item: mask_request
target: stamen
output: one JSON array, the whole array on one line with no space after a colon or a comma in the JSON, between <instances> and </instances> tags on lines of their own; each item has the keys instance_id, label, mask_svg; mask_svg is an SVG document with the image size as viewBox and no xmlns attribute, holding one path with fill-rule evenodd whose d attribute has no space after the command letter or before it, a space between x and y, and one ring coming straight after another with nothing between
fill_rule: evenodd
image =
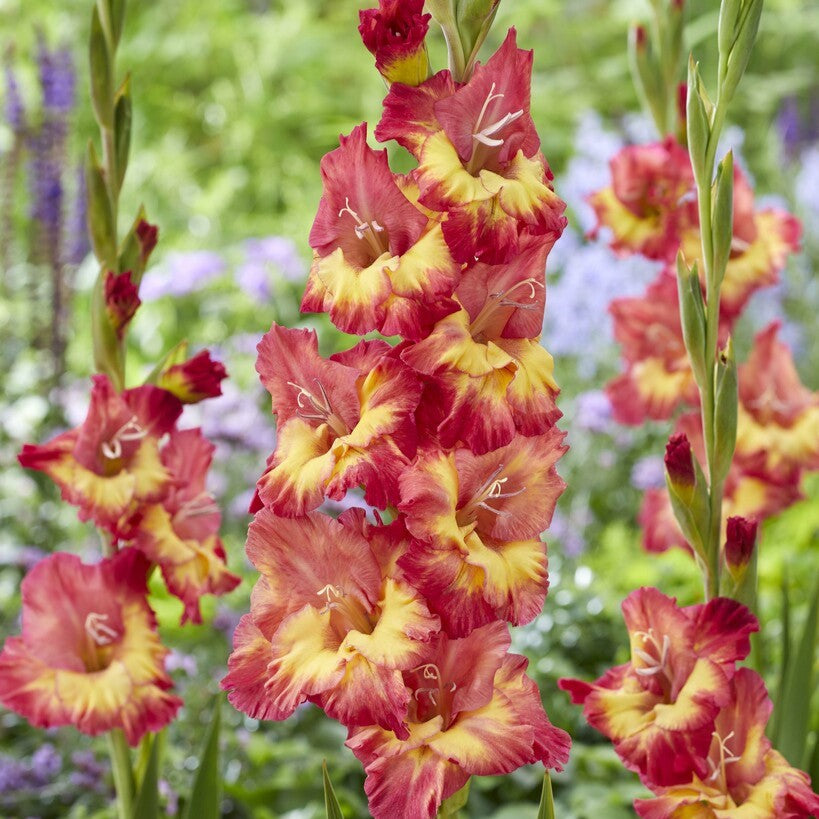
<instances>
[{"instance_id":1,"label":"stamen","mask_svg":"<svg viewBox=\"0 0 819 819\"><path fill-rule=\"evenodd\" d=\"M419 701L419 694L425 694L429 696L431 702L434 706L438 705L436 697L437 690L432 688L419 688L414 691L414 697L416 701Z\"/></svg>"},{"instance_id":2,"label":"stamen","mask_svg":"<svg viewBox=\"0 0 819 819\"><path fill-rule=\"evenodd\" d=\"M358 239L365 239L378 257L387 249L382 247L379 241L373 236L373 232L377 233L381 233L386 229L375 220L368 222L363 220L350 206L349 201L349 197L345 197L345 207L338 211L339 219L347 212L355 221L354 231Z\"/></svg>"},{"instance_id":3,"label":"stamen","mask_svg":"<svg viewBox=\"0 0 819 819\"><path fill-rule=\"evenodd\" d=\"M321 400L317 399L310 391L298 384L293 382L285 382L298 391L296 399L297 404L300 409L296 414L305 419L312 420L325 421L332 413L332 409L327 395L321 383L318 379L313 379L315 380L321 394Z\"/></svg>"},{"instance_id":4,"label":"stamen","mask_svg":"<svg viewBox=\"0 0 819 819\"><path fill-rule=\"evenodd\" d=\"M410 673L422 672L422 676L426 679L440 679L440 671L437 665L433 663L426 663L428 664L423 664L412 669Z\"/></svg>"},{"instance_id":5,"label":"stamen","mask_svg":"<svg viewBox=\"0 0 819 819\"><path fill-rule=\"evenodd\" d=\"M502 93L494 94L495 84L494 82L482 107L475 125L475 131L472 135L475 140L489 147L498 147L504 144L504 140L493 136L509 124L522 116L524 112L523 108L507 114L488 126L481 128L482 123L491 102L504 97Z\"/></svg>"},{"instance_id":6,"label":"stamen","mask_svg":"<svg viewBox=\"0 0 819 819\"><path fill-rule=\"evenodd\" d=\"M143 429L138 422L136 416L132 416L122 427L116 431L109 441L104 441L100 447L103 456L110 460L116 460L122 456L122 442L128 442L140 440L147 435L147 430Z\"/></svg>"},{"instance_id":7,"label":"stamen","mask_svg":"<svg viewBox=\"0 0 819 819\"><path fill-rule=\"evenodd\" d=\"M208 492L203 492L195 497L187 501L173 517L185 519L219 513L219 508L214 499Z\"/></svg>"},{"instance_id":8,"label":"stamen","mask_svg":"<svg viewBox=\"0 0 819 819\"><path fill-rule=\"evenodd\" d=\"M653 628L649 628L648 632L639 631L635 632L635 636L639 637L646 643L650 644L660 657L656 658L647 652L641 649L634 649L634 654L646 663L645 667L634 669L637 674L643 676L652 676L661 672L665 671L665 668L670 648L670 638L665 634L660 644L654 634Z\"/></svg>"},{"instance_id":9,"label":"stamen","mask_svg":"<svg viewBox=\"0 0 819 819\"><path fill-rule=\"evenodd\" d=\"M110 644L120 636L116 630L106 624L104 621L108 620L108 615L102 613L90 612L85 619L84 627L86 632L97 645L102 646Z\"/></svg>"}]
</instances>

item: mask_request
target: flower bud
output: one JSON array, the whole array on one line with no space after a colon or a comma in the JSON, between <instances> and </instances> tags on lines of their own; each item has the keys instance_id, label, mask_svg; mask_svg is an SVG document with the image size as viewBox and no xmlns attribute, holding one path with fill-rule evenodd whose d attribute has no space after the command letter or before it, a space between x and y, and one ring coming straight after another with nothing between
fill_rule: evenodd
<instances>
[{"instance_id":1,"label":"flower bud","mask_svg":"<svg viewBox=\"0 0 819 819\"><path fill-rule=\"evenodd\" d=\"M91 95L94 111L98 122L106 128L113 127L113 109L112 105L113 89L113 73L108 45L97 6L93 7L89 48Z\"/></svg>"},{"instance_id":2,"label":"flower bud","mask_svg":"<svg viewBox=\"0 0 819 819\"><path fill-rule=\"evenodd\" d=\"M109 319L118 339L122 338L127 325L133 317L141 303L136 286L132 282L130 269L118 275L111 271L107 271L104 284L104 290L106 309Z\"/></svg>"},{"instance_id":3,"label":"flower bud","mask_svg":"<svg viewBox=\"0 0 819 819\"><path fill-rule=\"evenodd\" d=\"M727 519L726 530L726 540L724 550L725 563L733 578L738 579L744 574L751 560L755 549L758 526L758 522L753 519L748 519L738 516L734 516Z\"/></svg>"},{"instance_id":4,"label":"flower bud","mask_svg":"<svg viewBox=\"0 0 819 819\"><path fill-rule=\"evenodd\" d=\"M677 279L683 337L696 381L702 388L706 378L705 355L705 337L706 319L701 287L696 262L690 271L687 267L680 251L677 258Z\"/></svg>"},{"instance_id":5,"label":"flower bud","mask_svg":"<svg viewBox=\"0 0 819 819\"><path fill-rule=\"evenodd\" d=\"M718 27L718 33L719 53L729 55L735 41L737 32L737 24L740 8L742 3L741 0L722 0L720 7Z\"/></svg>"},{"instance_id":6,"label":"flower bud","mask_svg":"<svg viewBox=\"0 0 819 819\"><path fill-rule=\"evenodd\" d=\"M683 533L695 552L701 559L705 559L705 535L708 530L708 493L704 476L693 454L688 437L683 432L670 436L667 446L665 458L666 482L674 515Z\"/></svg>"},{"instance_id":7,"label":"flower bud","mask_svg":"<svg viewBox=\"0 0 819 819\"><path fill-rule=\"evenodd\" d=\"M666 109L665 90L663 86L661 67L648 39L645 27L637 25L632 27L629 32L628 53L633 80L645 106L649 109L658 128L662 132L666 118Z\"/></svg>"},{"instance_id":8,"label":"flower bud","mask_svg":"<svg viewBox=\"0 0 819 819\"><path fill-rule=\"evenodd\" d=\"M131 270L132 274L131 278L135 285L139 286L150 256L157 243L158 237L158 228L146 221L144 209L140 208L136 218L122 243L119 258L119 265L121 270Z\"/></svg>"},{"instance_id":9,"label":"flower bud","mask_svg":"<svg viewBox=\"0 0 819 819\"><path fill-rule=\"evenodd\" d=\"M388 83L398 82L413 86L419 85L429 77L429 63L424 40L429 27L430 14L423 14L423 0L379 0L379 8L359 11L360 20L359 31L365 46L376 57L376 67Z\"/></svg>"},{"instance_id":10,"label":"flower bud","mask_svg":"<svg viewBox=\"0 0 819 819\"><path fill-rule=\"evenodd\" d=\"M739 28L727 59L727 65L721 91L726 103L730 101L748 64L758 29L763 5L762 0L747 0L740 11L738 24Z\"/></svg>"},{"instance_id":11,"label":"flower bud","mask_svg":"<svg viewBox=\"0 0 819 819\"><path fill-rule=\"evenodd\" d=\"M132 112L130 89L130 78L127 77L118 91L116 96L114 108L114 132L116 167L116 181L117 189L121 188L127 167L131 136Z\"/></svg>"},{"instance_id":12,"label":"flower bud","mask_svg":"<svg viewBox=\"0 0 819 819\"><path fill-rule=\"evenodd\" d=\"M714 262L713 266L714 276L714 294L718 291L724 277L731 250L733 239L733 156L730 150L718 167L714 189L714 202L712 214L712 227Z\"/></svg>"},{"instance_id":13,"label":"flower bud","mask_svg":"<svg viewBox=\"0 0 819 819\"><path fill-rule=\"evenodd\" d=\"M710 132L708 105L710 105L699 75L698 67L691 56L689 60L686 108L686 128L689 152L695 176L700 187L710 184L711 180L706 178L706 172L705 163Z\"/></svg>"},{"instance_id":14,"label":"flower bud","mask_svg":"<svg viewBox=\"0 0 819 819\"><path fill-rule=\"evenodd\" d=\"M203 350L191 358L177 363L173 362L176 356L172 356L160 373L156 381L157 386L173 394L183 403L196 403L205 399L222 395L220 383L228 374L220 362L211 359L209 351ZM176 354L182 356L186 355L186 345L182 344L177 349Z\"/></svg>"},{"instance_id":15,"label":"flower bud","mask_svg":"<svg viewBox=\"0 0 819 819\"><path fill-rule=\"evenodd\" d=\"M89 141L85 172L88 195L88 212L87 217L90 236L94 253L101 265L112 269L116 266L115 229L111 202L103 171L93 144Z\"/></svg>"}]
</instances>

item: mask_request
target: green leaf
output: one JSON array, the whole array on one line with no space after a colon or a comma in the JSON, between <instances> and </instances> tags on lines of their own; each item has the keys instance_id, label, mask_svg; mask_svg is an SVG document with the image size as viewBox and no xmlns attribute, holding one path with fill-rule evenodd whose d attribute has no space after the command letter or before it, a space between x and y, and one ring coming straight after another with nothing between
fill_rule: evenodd
<instances>
[{"instance_id":1,"label":"green leaf","mask_svg":"<svg viewBox=\"0 0 819 819\"><path fill-rule=\"evenodd\" d=\"M768 728L768 735L773 745L777 747L779 743L779 738L781 731L781 715L784 709L784 698L788 667L790 661L791 639L791 629L790 600L788 588L788 580L787 569L783 573L781 585L782 631L782 641L781 660L778 677L773 715Z\"/></svg>"},{"instance_id":2,"label":"green leaf","mask_svg":"<svg viewBox=\"0 0 819 819\"><path fill-rule=\"evenodd\" d=\"M322 763L325 806L325 810L327 819L343 819L343 814L333 788L328 772L326 764L326 759Z\"/></svg>"},{"instance_id":3,"label":"green leaf","mask_svg":"<svg viewBox=\"0 0 819 819\"><path fill-rule=\"evenodd\" d=\"M220 812L221 777L219 767L219 745L221 697L217 697L214 703L212 719L200 758L190 797L185 807L182 819L218 819Z\"/></svg>"},{"instance_id":4,"label":"green leaf","mask_svg":"<svg viewBox=\"0 0 819 819\"><path fill-rule=\"evenodd\" d=\"M804 624L798 647L789 661L783 696L778 704L781 710L780 716L781 721L777 748L794 767L802 768L810 723L810 707L813 694L813 671L816 648L817 628L817 615L819 611L819 580L817 580L808 614Z\"/></svg>"},{"instance_id":5,"label":"green leaf","mask_svg":"<svg viewBox=\"0 0 819 819\"><path fill-rule=\"evenodd\" d=\"M112 101L113 91L112 68L108 45L100 18L98 9L95 4L92 14L91 30L89 44L89 54L92 103L98 122L106 128L111 128L113 124L113 108Z\"/></svg>"},{"instance_id":6,"label":"green leaf","mask_svg":"<svg viewBox=\"0 0 819 819\"><path fill-rule=\"evenodd\" d=\"M714 426L715 454L713 467L714 479L721 482L726 478L732 463L736 443L738 416L738 392L737 369L731 340L729 336L725 348L720 352L717 364Z\"/></svg>"},{"instance_id":7,"label":"green leaf","mask_svg":"<svg viewBox=\"0 0 819 819\"><path fill-rule=\"evenodd\" d=\"M690 271L685 263L683 255L679 250L677 260L677 280L684 340L689 356L694 374L698 384L703 386L706 378L705 357L705 332L706 318L696 261Z\"/></svg>"},{"instance_id":8,"label":"green leaf","mask_svg":"<svg viewBox=\"0 0 819 819\"><path fill-rule=\"evenodd\" d=\"M733 239L733 155L730 150L718 166L716 178L712 218L714 286L717 290L722 283L731 251Z\"/></svg>"},{"instance_id":9,"label":"green leaf","mask_svg":"<svg viewBox=\"0 0 819 819\"><path fill-rule=\"evenodd\" d=\"M155 736L151 742L151 747L146 766L144 775L137 794L131 819L159 819L158 768L158 743Z\"/></svg>"},{"instance_id":10,"label":"green leaf","mask_svg":"<svg viewBox=\"0 0 819 819\"><path fill-rule=\"evenodd\" d=\"M698 65L690 55L688 69L686 112L686 128L690 158L697 182L700 188L710 187L711 179L707 178L706 159L710 130L707 95L700 79Z\"/></svg>"},{"instance_id":11,"label":"green leaf","mask_svg":"<svg viewBox=\"0 0 819 819\"><path fill-rule=\"evenodd\" d=\"M108 4L109 13L112 30L111 32L115 47L119 42L121 35L124 22L126 0L105 0Z\"/></svg>"},{"instance_id":12,"label":"green leaf","mask_svg":"<svg viewBox=\"0 0 819 819\"><path fill-rule=\"evenodd\" d=\"M445 817L456 817L459 811L465 807L468 800L471 781L470 778L465 785L443 802L438 811L438 817L442 819Z\"/></svg>"},{"instance_id":13,"label":"green leaf","mask_svg":"<svg viewBox=\"0 0 819 819\"><path fill-rule=\"evenodd\" d=\"M551 782L548 771L544 775L542 792L537 815L537 819L555 819L555 810Z\"/></svg>"}]
</instances>

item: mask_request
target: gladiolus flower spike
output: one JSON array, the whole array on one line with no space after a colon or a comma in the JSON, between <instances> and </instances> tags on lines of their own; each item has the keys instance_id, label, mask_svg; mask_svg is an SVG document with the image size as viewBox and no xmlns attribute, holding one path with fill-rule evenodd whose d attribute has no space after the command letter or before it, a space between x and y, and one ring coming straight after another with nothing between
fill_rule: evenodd
<instances>
[{"instance_id":1,"label":"gladiolus flower spike","mask_svg":"<svg viewBox=\"0 0 819 819\"><path fill-rule=\"evenodd\" d=\"M365 766L370 810L375 819L407 815L429 819L472 775L504 774L533 761L558 770L568 758L569 736L549 722L523 658L509 653L509 625L530 622L541 610L548 587L546 547L540 539L564 486L555 469L564 446L551 357L539 343L544 313L546 260L566 221L528 109L532 53L517 48L514 31L467 83L457 83L446 70L427 78L423 40L428 21L420 3L381 1L378 9L361 13L361 34L390 86L376 138L397 139L419 162L406 177L391 172L386 153L368 146L366 123L354 128L321 162L323 193L309 239L315 255L301 309L324 312L347 333L399 336L397 345L370 339L325 359L314 331L273 326L258 345L257 369L276 416L277 444L257 485L246 551L260 575L237 632L224 686L234 707L257 719L286 720L301 703L312 702L348 728L348 745ZM376 518L351 508L334 521L318 509L326 498L338 500L359 485Z\"/></svg>"}]
</instances>

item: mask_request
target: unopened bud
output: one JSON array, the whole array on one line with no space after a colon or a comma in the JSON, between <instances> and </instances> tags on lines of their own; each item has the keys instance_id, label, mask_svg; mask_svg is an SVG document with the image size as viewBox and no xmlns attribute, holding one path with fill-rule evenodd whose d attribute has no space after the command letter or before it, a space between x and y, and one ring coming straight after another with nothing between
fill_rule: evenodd
<instances>
[{"instance_id":1,"label":"unopened bud","mask_svg":"<svg viewBox=\"0 0 819 819\"><path fill-rule=\"evenodd\" d=\"M683 335L686 348L697 384L703 387L706 379L705 354L705 337L706 319L701 287L696 262L690 271L687 267L680 251L677 260L677 278Z\"/></svg>"},{"instance_id":2,"label":"unopened bud","mask_svg":"<svg viewBox=\"0 0 819 819\"><path fill-rule=\"evenodd\" d=\"M126 327L133 317L141 303L138 292L131 279L131 271L126 271L118 275L111 271L107 271L104 284L104 290L106 310L112 326L118 338L122 339Z\"/></svg>"},{"instance_id":3,"label":"unopened bud","mask_svg":"<svg viewBox=\"0 0 819 819\"><path fill-rule=\"evenodd\" d=\"M173 394L183 403L196 403L207 398L222 395L220 382L228 376L223 364L211 358L209 351L203 350L191 358L179 363L169 361L156 380L157 386ZM187 345L181 345L178 349L184 354Z\"/></svg>"},{"instance_id":4,"label":"unopened bud","mask_svg":"<svg viewBox=\"0 0 819 819\"><path fill-rule=\"evenodd\" d=\"M707 101L699 74L698 67L691 56L689 62L686 107L686 130L690 157L695 176L700 187L710 186L711 179L707 178L706 159L708 143L710 136L710 122Z\"/></svg>"},{"instance_id":5,"label":"unopened bud","mask_svg":"<svg viewBox=\"0 0 819 819\"><path fill-rule=\"evenodd\" d=\"M738 516L734 516L727 519L726 530L726 540L724 550L725 563L732 576L737 580L745 571L754 553L758 528L758 522L753 519L748 519Z\"/></svg>"},{"instance_id":6,"label":"unopened bud","mask_svg":"<svg viewBox=\"0 0 819 819\"><path fill-rule=\"evenodd\" d=\"M738 416L738 382L736 362L731 339L729 338L724 349L720 351L717 363L714 424L715 454L713 468L716 481L723 481L727 475L732 462L736 443Z\"/></svg>"},{"instance_id":7,"label":"unopened bud","mask_svg":"<svg viewBox=\"0 0 819 819\"><path fill-rule=\"evenodd\" d=\"M705 535L708 530L708 495L704 476L693 454L689 440L683 432L670 436L666 449L665 460L666 482L674 515L684 535L694 550L701 558L705 560Z\"/></svg>"},{"instance_id":8,"label":"unopened bud","mask_svg":"<svg viewBox=\"0 0 819 819\"><path fill-rule=\"evenodd\" d=\"M712 215L712 228L714 261L713 265L714 277L714 294L718 291L722 283L731 251L733 240L733 156L730 150L718 167L714 188L714 199Z\"/></svg>"}]
</instances>

